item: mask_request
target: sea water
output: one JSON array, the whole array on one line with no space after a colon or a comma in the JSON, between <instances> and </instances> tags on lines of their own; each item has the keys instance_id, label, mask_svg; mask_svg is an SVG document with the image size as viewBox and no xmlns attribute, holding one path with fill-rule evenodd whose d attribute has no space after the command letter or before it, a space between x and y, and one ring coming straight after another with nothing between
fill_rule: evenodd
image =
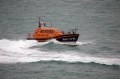
<instances>
[{"instance_id":1,"label":"sea water","mask_svg":"<svg viewBox=\"0 0 120 79\"><path fill-rule=\"evenodd\" d=\"M13 0L1 0L0 3L0 79L120 79L120 36L120 0L43 0ZM28 33L33 33L36 28L38 28L39 14L44 22L45 21L48 27L51 27L51 21L53 27L59 28L65 32L71 29L77 28L80 36L78 40L75 45L67 45L59 42L54 39L50 40L46 42L38 42L34 40L26 40Z\"/></svg>"}]
</instances>

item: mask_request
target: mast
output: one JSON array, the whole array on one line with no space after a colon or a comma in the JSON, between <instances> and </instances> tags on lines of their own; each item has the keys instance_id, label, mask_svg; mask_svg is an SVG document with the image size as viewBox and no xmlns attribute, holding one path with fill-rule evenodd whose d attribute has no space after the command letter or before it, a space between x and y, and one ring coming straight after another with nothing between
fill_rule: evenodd
<instances>
[{"instance_id":1,"label":"mast","mask_svg":"<svg viewBox=\"0 0 120 79\"><path fill-rule=\"evenodd\" d=\"M39 18L39 27L41 27L40 20L40 15Z\"/></svg>"}]
</instances>

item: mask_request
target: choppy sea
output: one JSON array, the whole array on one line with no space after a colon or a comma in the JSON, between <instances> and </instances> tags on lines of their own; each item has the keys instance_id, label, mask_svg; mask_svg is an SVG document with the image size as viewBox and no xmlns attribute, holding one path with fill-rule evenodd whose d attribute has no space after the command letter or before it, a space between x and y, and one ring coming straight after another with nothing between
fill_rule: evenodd
<instances>
[{"instance_id":1,"label":"choppy sea","mask_svg":"<svg viewBox=\"0 0 120 79\"><path fill-rule=\"evenodd\" d=\"M120 0L0 0L0 79L120 79ZM54 39L46 42L41 43L36 41L30 40L26 40L28 33L33 33L36 28L38 28L38 18L39 14L45 22L46 22L47 26L51 26L51 21L53 27L61 28L60 29L68 32L68 29L78 28L77 33L81 34L78 40L74 46L67 45L60 43Z\"/></svg>"}]
</instances>

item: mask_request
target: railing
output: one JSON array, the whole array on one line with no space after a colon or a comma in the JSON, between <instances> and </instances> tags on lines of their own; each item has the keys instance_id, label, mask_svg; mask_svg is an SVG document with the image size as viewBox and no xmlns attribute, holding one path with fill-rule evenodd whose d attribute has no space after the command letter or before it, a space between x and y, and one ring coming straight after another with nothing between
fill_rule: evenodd
<instances>
[{"instance_id":1,"label":"railing","mask_svg":"<svg viewBox=\"0 0 120 79\"><path fill-rule=\"evenodd\" d=\"M76 34L76 31L79 29L77 28L73 29L69 29L68 31L68 34Z\"/></svg>"}]
</instances>

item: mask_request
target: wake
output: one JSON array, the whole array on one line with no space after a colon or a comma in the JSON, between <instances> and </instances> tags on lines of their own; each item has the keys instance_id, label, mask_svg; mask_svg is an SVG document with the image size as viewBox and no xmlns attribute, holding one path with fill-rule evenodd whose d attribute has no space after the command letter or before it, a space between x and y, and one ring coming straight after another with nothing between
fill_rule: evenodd
<instances>
[{"instance_id":1,"label":"wake","mask_svg":"<svg viewBox=\"0 0 120 79\"><path fill-rule=\"evenodd\" d=\"M6 64L15 63L26 63L30 62L47 61L52 61L52 60L56 61L60 61L72 63L74 62L77 63L77 62L88 63L94 62L94 63L110 65L120 65L120 59L118 58L110 58L98 57L86 54L87 53L83 53L76 51L71 51L67 50L63 52L64 51L44 51L38 50L34 48L32 48L30 47L37 46L41 49L41 47L50 43L53 42L56 44L60 44L60 43L54 40L52 40L42 43L38 43L37 41L25 40L13 40L3 39L1 40L0 41L0 63L8 63ZM77 42L76 45L82 45L93 44L92 42Z\"/></svg>"}]
</instances>

